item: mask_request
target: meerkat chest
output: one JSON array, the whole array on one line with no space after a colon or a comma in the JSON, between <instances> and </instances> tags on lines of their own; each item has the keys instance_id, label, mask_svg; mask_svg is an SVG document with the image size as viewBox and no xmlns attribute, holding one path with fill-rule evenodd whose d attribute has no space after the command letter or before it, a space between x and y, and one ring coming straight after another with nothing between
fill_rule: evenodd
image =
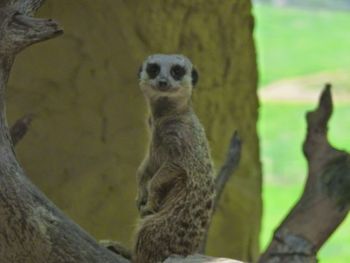
<instances>
[{"instance_id":1,"label":"meerkat chest","mask_svg":"<svg viewBox=\"0 0 350 263\"><path fill-rule=\"evenodd\" d=\"M154 169L159 169L161 165L169 160L169 155L167 151L167 142L165 142L158 136L152 136L157 138L152 138L149 148L149 157L153 165Z\"/></svg>"},{"instance_id":2,"label":"meerkat chest","mask_svg":"<svg viewBox=\"0 0 350 263\"><path fill-rule=\"evenodd\" d=\"M154 126L153 128L151 146L154 154L161 155L160 157L169 158L172 154L180 155L184 154L186 150L189 146L193 144L193 140L192 135L190 129L187 124L184 123L180 120L175 119L171 119L160 123Z\"/></svg>"},{"instance_id":3,"label":"meerkat chest","mask_svg":"<svg viewBox=\"0 0 350 263\"><path fill-rule=\"evenodd\" d=\"M151 147L149 155L150 161L152 165L152 169L154 172L154 173L158 171L161 167L167 160L166 156L161 153L161 151L157 151L151 150L155 148Z\"/></svg>"}]
</instances>

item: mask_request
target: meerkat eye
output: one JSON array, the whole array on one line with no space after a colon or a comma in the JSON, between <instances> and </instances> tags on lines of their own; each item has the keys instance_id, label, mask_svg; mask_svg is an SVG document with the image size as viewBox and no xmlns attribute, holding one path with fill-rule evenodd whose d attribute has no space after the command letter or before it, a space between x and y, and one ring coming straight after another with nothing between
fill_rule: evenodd
<instances>
[{"instance_id":1,"label":"meerkat eye","mask_svg":"<svg viewBox=\"0 0 350 263\"><path fill-rule=\"evenodd\" d=\"M186 70L183 66L179 65L175 65L171 68L171 72L170 72L172 76L175 80L179 80L185 75L186 71Z\"/></svg>"},{"instance_id":2,"label":"meerkat eye","mask_svg":"<svg viewBox=\"0 0 350 263\"><path fill-rule=\"evenodd\" d=\"M154 63L151 63L147 65L146 70L147 73L150 78L153 79L159 74L160 70L160 66L158 64Z\"/></svg>"}]
</instances>

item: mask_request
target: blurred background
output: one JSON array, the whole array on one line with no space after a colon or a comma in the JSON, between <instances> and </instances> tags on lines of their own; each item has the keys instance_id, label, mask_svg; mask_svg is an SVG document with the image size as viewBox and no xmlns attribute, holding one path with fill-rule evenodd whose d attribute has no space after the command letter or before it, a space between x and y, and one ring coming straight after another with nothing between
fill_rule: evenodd
<instances>
[{"instance_id":1,"label":"blurred background","mask_svg":"<svg viewBox=\"0 0 350 263\"><path fill-rule=\"evenodd\" d=\"M324 83L331 82L334 86L335 109L330 125L330 141L337 147L350 151L350 102L350 27L349 0L289 1L285 0L265 1L231 0L210 0L142 1L47 0L37 16L54 18L60 21L66 32L62 37L33 46L18 56L11 76L8 93L8 114L10 124L25 114L33 113L35 118L27 135L16 148L17 155L31 180L61 209L97 239L115 239L131 247L134 228L137 221L135 172L144 155L148 139L145 123L147 109L137 83L137 71L144 58L153 53L181 53L187 55L199 70L199 84L193 96L195 109L205 127L217 170L224 161L229 141L234 130L238 130L243 140L243 150L239 168L227 185L211 227L208 245L208 254L254 262L270 240L273 232L300 195L307 172L301 148L305 133L305 112L314 108ZM342 225L323 248L319 256L321 262L350 262L350 218Z\"/></svg>"},{"instance_id":2,"label":"blurred background","mask_svg":"<svg viewBox=\"0 0 350 263\"><path fill-rule=\"evenodd\" d=\"M306 162L302 154L301 148L306 132L305 112L314 108L321 90L324 83L329 82L333 84L333 94L335 109L329 127L329 141L338 148L350 151L350 30L350 0L315 0L311 1L293 0L255 0L254 5L254 14L256 19L255 38L258 53L260 112L260 117L258 125L264 178L263 189L264 213L261 241L262 249L267 245L275 228L297 200L302 191L307 172ZM350 217L343 223L321 250L319 256L320 262L350 262Z\"/></svg>"}]
</instances>

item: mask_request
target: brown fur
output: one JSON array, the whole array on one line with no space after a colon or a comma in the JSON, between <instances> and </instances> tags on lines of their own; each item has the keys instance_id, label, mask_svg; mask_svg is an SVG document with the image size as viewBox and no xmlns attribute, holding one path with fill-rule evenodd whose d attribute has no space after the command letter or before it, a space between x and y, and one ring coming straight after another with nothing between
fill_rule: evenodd
<instances>
[{"instance_id":1,"label":"brown fur","mask_svg":"<svg viewBox=\"0 0 350 263\"><path fill-rule=\"evenodd\" d=\"M180 90L178 95L167 96L157 95L153 89L152 96L145 95L150 107L151 112L150 125L151 139L147 155L140 167L137 175L139 188L137 203L141 217L136 236L133 263L152 263L161 262L172 254L176 254L185 256L196 252L207 228L212 212L214 193L213 168L209 149L204 130L192 108L190 98L192 93L181 89L192 89L190 82L185 79L181 84ZM144 85L143 89L147 89L147 77L140 85Z\"/></svg>"}]
</instances>

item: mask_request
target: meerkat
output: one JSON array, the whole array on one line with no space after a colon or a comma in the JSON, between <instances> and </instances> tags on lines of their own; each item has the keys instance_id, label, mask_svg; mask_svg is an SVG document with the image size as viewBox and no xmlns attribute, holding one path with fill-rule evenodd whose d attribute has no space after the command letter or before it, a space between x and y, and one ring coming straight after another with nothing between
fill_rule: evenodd
<instances>
[{"instance_id":1,"label":"meerkat","mask_svg":"<svg viewBox=\"0 0 350 263\"><path fill-rule=\"evenodd\" d=\"M190 60L186 56L157 54L148 57L142 64L139 74L139 86L145 97L150 111L149 123L150 141L146 157L139 168L137 174L138 189L137 206L141 217L136 234L133 256L133 263L152 263L161 262L173 254L185 256L197 252L198 248L208 226L212 214L215 191L214 186L213 165L207 140L204 129L192 108L191 99L192 91L198 81L198 75Z\"/></svg>"}]
</instances>

